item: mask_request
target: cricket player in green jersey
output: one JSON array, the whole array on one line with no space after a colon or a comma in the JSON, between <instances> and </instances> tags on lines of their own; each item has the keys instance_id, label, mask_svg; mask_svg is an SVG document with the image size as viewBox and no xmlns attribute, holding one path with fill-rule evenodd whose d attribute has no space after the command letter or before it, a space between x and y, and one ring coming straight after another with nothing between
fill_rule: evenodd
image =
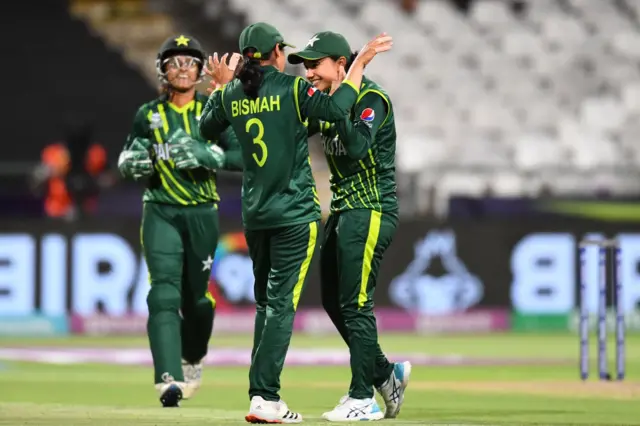
<instances>
[{"instance_id":1,"label":"cricket player in green jersey","mask_svg":"<svg viewBox=\"0 0 640 426\"><path fill-rule=\"evenodd\" d=\"M411 363L390 363L379 346L373 298L377 275L384 252L390 244L398 222L398 202L396 194L395 167L396 135L392 103L383 89L370 79L363 77L356 103L342 120L310 121L309 133L321 132L324 150L331 173L331 213L327 220L321 248L321 285L323 306L350 349L352 377L349 392L335 409L322 415L329 421L346 421L377 420L383 417L376 403L373 388L377 388L386 404L385 418L395 418L400 410L411 371ZM354 62L356 54L352 54L348 42L342 35L328 31L315 34L301 52L289 54L288 59L291 64L305 64L307 78L318 90L330 92Z\"/></svg>"},{"instance_id":2,"label":"cricket player in green jersey","mask_svg":"<svg viewBox=\"0 0 640 426\"><path fill-rule=\"evenodd\" d=\"M146 184L141 232L141 238L151 286L147 299L149 313L147 329L155 369L155 384L164 407L176 407L182 398L189 398L201 385L202 361L206 354L213 326L215 301L208 290L209 277L219 235L217 205L219 198L216 188L216 169L241 170L242 166L238 144L231 130L223 136L227 152L200 135L198 124L208 97L196 92L195 86L203 77L205 55L199 42L191 36L181 35L167 39L157 55L156 67L163 89L162 96L141 106L136 114L132 130L117 163L123 176L136 180L145 178Z\"/></svg>"},{"instance_id":3,"label":"cricket player in green jersey","mask_svg":"<svg viewBox=\"0 0 640 426\"><path fill-rule=\"evenodd\" d=\"M243 221L255 278L256 319L249 382L250 411L245 418L250 423L301 423L302 415L291 411L280 398L280 377L290 341L295 313L316 244L320 207L310 165L307 138L307 123L309 119L336 121L346 116L357 99L364 67L377 53L391 49L391 36L381 35L367 44L354 61L349 73L331 97L322 93L301 78L282 73L286 62L284 50L288 45L276 28L265 23L257 23L246 27L240 35L239 45L244 61L234 80L223 59L219 64L213 78L225 85L211 94L200 124L202 134L213 139L230 125L238 136L244 164L243 183Z\"/></svg>"}]
</instances>

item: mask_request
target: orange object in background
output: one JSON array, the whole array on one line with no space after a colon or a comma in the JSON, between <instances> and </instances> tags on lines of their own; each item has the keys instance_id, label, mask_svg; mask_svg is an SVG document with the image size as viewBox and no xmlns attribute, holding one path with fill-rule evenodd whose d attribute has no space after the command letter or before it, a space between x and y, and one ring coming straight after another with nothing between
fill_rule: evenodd
<instances>
[{"instance_id":1,"label":"orange object in background","mask_svg":"<svg viewBox=\"0 0 640 426\"><path fill-rule=\"evenodd\" d=\"M401 6L403 10L409 13L413 13L416 11L418 4L418 0L401 0Z\"/></svg>"},{"instance_id":2,"label":"orange object in background","mask_svg":"<svg viewBox=\"0 0 640 426\"><path fill-rule=\"evenodd\" d=\"M85 167L88 172L92 176L97 176L105 170L107 163L107 154L105 149L101 145L96 143L91 145L88 150L87 155L85 159Z\"/></svg>"},{"instance_id":3,"label":"orange object in background","mask_svg":"<svg viewBox=\"0 0 640 426\"><path fill-rule=\"evenodd\" d=\"M73 205L73 201L67 189L65 180L70 168L70 155L66 146L62 143L55 143L47 146L43 149L41 156L42 163L48 167L50 171L50 177L48 178L44 208L48 217L62 217L69 213ZM97 176L105 170L107 163L107 154L105 149L99 144L91 144L86 154L84 168L92 176ZM90 206L95 204L92 200L88 200Z\"/></svg>"}]
</instances>

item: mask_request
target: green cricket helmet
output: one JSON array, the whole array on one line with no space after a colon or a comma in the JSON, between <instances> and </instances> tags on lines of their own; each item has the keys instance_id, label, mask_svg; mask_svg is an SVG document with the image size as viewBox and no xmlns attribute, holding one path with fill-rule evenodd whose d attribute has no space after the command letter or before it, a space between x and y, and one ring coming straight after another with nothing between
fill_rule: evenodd
<instances>
[{"instance_id":1,"label":"green cricket helmet","mask_svg":"<svg viewBox=\"0 0 640 426\"><path fill-rule=\"evenodd\" d=\"M188 35L181 34L169 38L162 44L157 55L156 62L156 69L159 80L164 84L168 83L166 76L165 65L172 57L181 55L190 56L197 62L199 70L199 80L204 76L204 66L206 55L199 41L193 37Z\"/></svg>"}]
</instances>

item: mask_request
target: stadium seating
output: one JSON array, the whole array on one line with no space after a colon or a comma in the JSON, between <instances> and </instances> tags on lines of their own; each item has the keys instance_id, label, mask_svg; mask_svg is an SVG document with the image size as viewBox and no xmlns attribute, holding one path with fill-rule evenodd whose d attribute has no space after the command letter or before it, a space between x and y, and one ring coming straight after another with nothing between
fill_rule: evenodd
<instances>
[{"instance_id":1,"label":"stadium seating","mask_svg":"<svg viewBox=\"0 0 640 426\"><path fill-rule=\"evenodd\" d=\"M240 23L235 17L241 13L247 22L268 21L278 26L289 41L301 48L314 32L328 29L342 32L356 49L380 31L392 32L396 41L393 51L371 64L366 73L386 88L394 103L398 133L398 169L420 194L436 193L419 204L421 208L444 214L449 196L478 194L490 191L497 195L535 195L544 187L558 193L578 194L604 190L613 193L638 193L640 185L637 169L640 164L640 58L640 0L595 1L591 0L530 0L522 12L516 13L504 0L475 0L465 13L445 0L422 0L414 14L405 13L394 0L315 0L312 5L303 0L188 0L182 10L200 10L196 33L206 35L205 17L224 39L233 39ZM90 56L91 67L110 77L96 84L88 72L72 81L78 92L75 103L83 103L98 116L109 117L113 124L103 136L108 139L125 132L117 127L129 122L132 106L114 107L125 92L127 99L144 99L136 94L150 90L123 61L62 10L63 1L46 2L53 16L59 16L60 36L47 38L43 34L54 31L43 21L40 34L22 34L17 21L7 22L8 27L44 50L49 62L86 65ZM142 8L177 5L167 0L116 0L122 15L116 20L105 20L105 10L93 7L86 21L108 23L108 45L142 46L144 53L128 59L150 65L158 40L177 27L189 30L188 15L177 20L175 12L144 15ZM326 182L327 172L323 161L313 161L319 182ZM58 81L71 81L68 73L57 68L52 71ZM72 38L75 52L92 52L67 56ZM154 77L151 65L143 73L150 82ZM289 66L289 72L303 73L302 66ZM233 20L221 19L221 11L235 15ZM108 93L94 97L95 86ZM97 2L93 0L76 0L76 4Z\"/></svg>"},{"instance_id":2,"label":"stadium seating","mask_svg":"<svg viewBox=\"0 0 640 426\"><path fill-rule=\"evenodd\" d=\"M7 43L7 56L20 67L3 67L3 73L12 72L11 76L4 74L5 94L12 103L11 109L20 113L12 114L10 126L5 127L3 137L13 147L7 157L14 161L38 161L41 149L47 144L63 138L63 126L70 118L92 120L95 124L95 138L107 146L111 159L115 160L129 130L133 116L140 103L154 95L153 90L138 73L129 67L118 53L108 49L99 38L92 35L84 24L69 15L67 0L49 0L38 6L38 13L34 15L32 5L28 2L18 2L13 5L11 13L1 14L0 25L10 38L20 43Z\"/></svg>"},{"instance_id":3,"label":"stadium seating","mask_svg":"<svg viewBox=\"0 0 640 426\"><path fill-rule=\"evenodd\" d=\"M587 193L603 188L615 193L639 192L640 184L636 170L640 164L640 145L636 141L640 135L640 33L638 24L640 1L546 0L529 1L523 13L516 15L503 0L476 0L467 14L462 14L446 0L422 0L415 14L409 16L392 0L315 0L311 6L304 0L235 0L232 7L246 14L248 21L271 21L295 44L302 47L315 31L330 29L343 33L356 49L372 36L384 30L393 34L396 41L393 51L371 65L367 73L387 89L395 105L398 131L398 166L401 172L414 174L422 191L435 186L439 206L453 194L471 194L490 188L499 195L536 194L544 185L556 192Z\"/></svg>"}]
</instances>

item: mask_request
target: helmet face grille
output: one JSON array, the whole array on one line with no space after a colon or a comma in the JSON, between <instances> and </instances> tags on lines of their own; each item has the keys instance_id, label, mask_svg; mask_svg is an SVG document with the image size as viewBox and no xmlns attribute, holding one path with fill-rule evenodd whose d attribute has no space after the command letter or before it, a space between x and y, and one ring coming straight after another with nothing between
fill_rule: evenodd
<instances>
[{"instance_id":1,"label":"helmet face grille","mask_svg":"<svg viewBox=\"0 0 640 426\"><path fill-rule=\"evenodd\" d=\"M193 56L181 55L175 55L167 58L162 61L161 65L164 70L169 67L178 69L185 68L190 68L194 66L202 67L202 60L198 58Z\"/></svg>"},{"instance_id":2,"label":"helmet face grille","mask_svg":"<svg viewBox=\"0 0 640 426\"><path fill-rule=\"evenodd\" d=\"M163 60L156 58L155 65L156 71L158 79L162 84L169 84L167 77L166 65L170 63L175 56L171 56ZM193 63L189 64L184 64L187 68L191 67L195 63L198 67L199 71L198 74L198 78L196 84L201 82L204 77L205 73L203 61L196 57L190 57ZM180 63L176 60L177 64L177 68L180 68Z\"/></svg>"},{"instance_id":3,"label":"helmet face grille","mask_svg":"<svg viewBox=\"0 0 640 426\"><path fill-rule=\"evenodd\" d=\"M201 82L204 75L204 64L206 55L202 49L200 44L195 38L185 35L180 35L169 38L164 42L159 51L155 63L157 76L160 82L164 85L169 83L166 77L166 66L170 59L175 56L189 56L195 59L199 67L199 71L197 83Z\"/></svg>"}]
</instances>

